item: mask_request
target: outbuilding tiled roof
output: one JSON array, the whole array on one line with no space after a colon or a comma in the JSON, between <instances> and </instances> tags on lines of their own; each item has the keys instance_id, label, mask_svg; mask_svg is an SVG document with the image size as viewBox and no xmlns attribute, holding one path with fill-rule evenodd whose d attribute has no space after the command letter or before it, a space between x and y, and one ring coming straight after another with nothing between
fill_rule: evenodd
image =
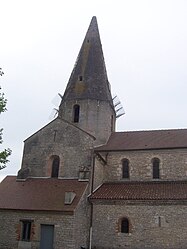
<instances>
[{"instance_id":1,"label":"outbuilding tiled roof","mask_svg":"<svg viewBox=\"0 0 187 249\"><path fill-rule=\"evenodd\" d=\"M98 151L115 151L136 150L158 149L183 148L187 148L187 129L175 129L171 130L156 130L138 131L116 132L112 133L106 145L101 146L96 148L95 150Z\"/></svg>"},{"instance_id":2,"label":"outbuilding tiled roof","mask_svg":"<svg viewBox=\"0 0 187 249\"><path fill-rule=\"evenodd\" d=\"M187 200L187 181L152 181L146 182L124 182L116 183L118 182L112 183L105 183L100 186L90 197L90 200L169 200Z\"/></svg>"},{"instance_id":3,"label":"outbuilding tiled roof","mask_svg":"<svg viewBox=\"0 0 187 249\"><path fill-rule=\"evenodd\" d=\"M87 186L87 182L80 182L77 180L68 180L53 178L45 179L47 178L29 178L25 181L16 181L16 176L7 176L0 184L0 209L28 210L47 211L73 212L78 204ZM65 204L65 192L74 192L76 195L72 203L73 204Z\"/></svg>"}]
</instances>

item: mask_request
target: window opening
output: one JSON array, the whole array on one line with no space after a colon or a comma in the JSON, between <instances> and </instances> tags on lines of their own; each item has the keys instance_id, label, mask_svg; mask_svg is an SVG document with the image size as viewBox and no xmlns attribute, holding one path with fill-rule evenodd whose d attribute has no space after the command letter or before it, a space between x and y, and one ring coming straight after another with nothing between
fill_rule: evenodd
<instances>
[{"instance_id":1,"label":"window opening","mask_svg":"<svg viewBox=\"0 0 187 249\"><path fill-rule=\"evenodd\" d=\"M58 130L54 130L54 143L56 141L57 131Z\"/></svg>"},{"instance_id":2,"label":"window opening","mask_svg":"<svg viewBox=\"0 0 187 249\"><path fill-rule=\"evenodd\" d=\"M159 166L160 162L158 158L154 158L152 163L153 165L153 179L159 179L160 177L160 171Z\"/></svg>"},{"instance_id":3,"label":"window opening","mask_svg":"<svg viewBox=\"0 0 187 249\"><path fill-rule=\"evenodd\" d=\"M83 76L79 76L79 81L83 81Z\"/></svg>"},{"instance_id":4,"label":"window opening","mask_svg":"<svg viewBox=\"0 0 187 249\"><path fill-rule=\"evenodd\" d=\"M123 159L122 162L122 177L127 179L128 177L129 179L129 160L127 159Z\"/></svg>"},{"instance_id":5,"label":"window opening","mask_svg":"<svg viewBox=\"0 0 187 249\"><path fill-rule=\"evenodd\" d=\"M90 173L89 168L85 167L80 170L79 171L79 180L88 180L90 175Z\"/></svg>"},{"instance_id":6,"label":"window opening","mask_svg":"<svg viewBox=\"0 0 187 249\"><path fill-rule=\"evenodd\" d=\"M58 177L59 172L59 168L60 160L58 156L55 156L52 163L52 170L51 177L55 177L53 178Z\"/></svg>"},{"instance_id":7,"label":"window opening","mask_svg":"<svg viewBox=\"0 0 187 249\"><path fill-rule=\"evenodd\" d=\"M26 221L22 221L22 235L21 237L22 241L30 241L31 233L31 221L25 220Z\"/></svg>"},{"instance_id":8,"label":"window opening","mask_svg":"<svg viewBox=\"0 0 187 249\"><path fill-rule=\"evenodd\" d=\"M79 105L74 105L73 110L74 114L73 121L74 123L78 123L79 121L80 107Z\"/></svg>"},{"instance_id":9,"label":"window opening","mask_svg":"<svg viewBox=\"0 0 187 249\"><path fill-rule=\"evenodd\" d=\"M127 218L123 218L121 221L121 233L129 233L129 222Z\"/></svg>"}]
</instances>

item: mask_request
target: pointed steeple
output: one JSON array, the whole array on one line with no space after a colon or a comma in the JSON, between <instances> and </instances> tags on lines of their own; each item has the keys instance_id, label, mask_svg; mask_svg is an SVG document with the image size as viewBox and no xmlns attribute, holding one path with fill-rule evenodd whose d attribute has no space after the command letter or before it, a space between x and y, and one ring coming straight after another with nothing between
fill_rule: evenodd
<instances>
[{"instance_id":1,"label":"pointed steeple","mask_svg":"<svg viewBox=\"0 0 187 249\"><path fill-rule=\"evenodd\" d=\"M66 89L63 97L62 102L69 100L76 100L91 99L109 101L112 105L112 100L105 64L99 32L96 18L95 15L92 19L84 40L77 59L74 68L72 72Z\"/></svg>"},{"instance_id":2,"label":"pointed steeple","mask_svg":"<svg viewBox=\"0 0 187 249\"><path fill-rule=\"evenodd\" d=\"M95 145L104 144L108 139L110 135L115 129L116 114L114 108L108 80L99 32L96 17L93 17L87 32L71 75L60 105L59 108L58 117L63 119L82 129L96 138Z\"/></svg>"}]
</instances>

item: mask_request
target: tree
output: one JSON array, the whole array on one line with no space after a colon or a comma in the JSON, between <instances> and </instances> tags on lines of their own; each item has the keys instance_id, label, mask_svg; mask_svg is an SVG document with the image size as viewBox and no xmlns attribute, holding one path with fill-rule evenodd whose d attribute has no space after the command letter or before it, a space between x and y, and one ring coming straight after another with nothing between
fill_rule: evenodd
<instances>
[{"instance_id":1,"label":"tree","mask_svg":"<svg viewBox=\"0 0 187 249\"><path fill-rule=\"evenodd\" d=\"M9 160L8 161L8 156L10 156L11 152L12 151L8 148L9 149L5 149L2 151L0 151L0 170L6 167L6 165ZM0 114L6 111L7 110L6 108L7 100L4 95L5 94L1 92L1 86L0 88ZM1 127L0 132L0 143L1 145L3 141L2 138L2 133L3 129ZM4 74L1 68L0 69L0 76L2 76Z\"/></svg>"}]
</instances>

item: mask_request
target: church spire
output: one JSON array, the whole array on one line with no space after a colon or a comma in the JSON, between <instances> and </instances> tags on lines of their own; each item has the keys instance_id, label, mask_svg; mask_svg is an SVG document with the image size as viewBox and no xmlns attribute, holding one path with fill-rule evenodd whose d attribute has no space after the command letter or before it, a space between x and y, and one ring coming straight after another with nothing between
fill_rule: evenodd
<instances>
[{"instance_id":1,"label":"church spire","mask_svg":"<svg viewBox=\"0 0 187 249\"><path fill-rule=\"evenodd\" d=\"M66 89L63 97L62 102L69 100L93 99L102 101L109 101L112 105L112 99L110 91L110 88L108 80L107 75L100 37L96 18L95 15L92 19L84 40L77 59L74 68L72 72Z\"/></svg>"},{"instance_id":2,"label":"church spire","mask_svg":"<svg viewBox=\"0 0 187 249\"><path fill-rule=\"evenodd\" d=\"M116 114L114 108L108 80L105 65L98 27L96 17L93 17L90 24L71 75L60 105L59 108L59 113L58 117L70 122L95 137L95 145L106 143L110 135L115 129Z\"/></svg>"}]
</instances>

